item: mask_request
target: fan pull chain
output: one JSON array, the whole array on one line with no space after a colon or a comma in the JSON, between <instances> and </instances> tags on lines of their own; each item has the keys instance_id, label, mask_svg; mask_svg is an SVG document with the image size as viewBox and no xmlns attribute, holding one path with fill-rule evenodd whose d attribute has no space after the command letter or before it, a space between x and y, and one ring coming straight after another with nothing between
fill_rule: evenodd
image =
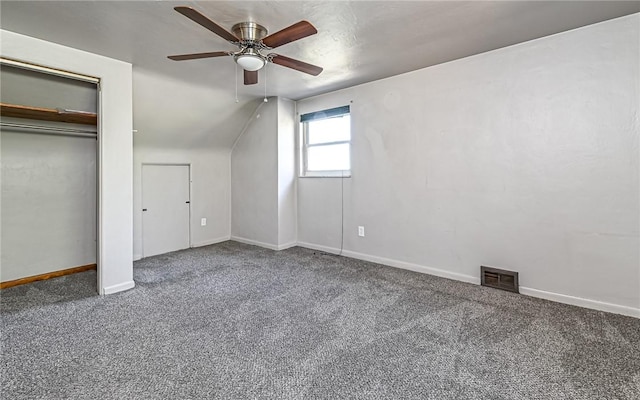
<instances>
[{"instance_id":1,"label":"fan pull chain","mask_svg":"<svg viewBox=\"0 0 640 400\"><path fill-rule=\"evenodd\" d=\"M237 63L233 63L235 64L235 102L238 103L239 103L238 94L238 67Z\"/></svg>"},{"instance_id":2,"label":"fan pull chain","mask_svg":"<svg viewBox=\"0 0 640 400\"><path fill-rule=\"evenodd\" d=\"M263 70L264 70L264 98L263 100L265 103L268 102L267 95L267 64L269 63L265 63Z\"/></svg>"}]
</instances>

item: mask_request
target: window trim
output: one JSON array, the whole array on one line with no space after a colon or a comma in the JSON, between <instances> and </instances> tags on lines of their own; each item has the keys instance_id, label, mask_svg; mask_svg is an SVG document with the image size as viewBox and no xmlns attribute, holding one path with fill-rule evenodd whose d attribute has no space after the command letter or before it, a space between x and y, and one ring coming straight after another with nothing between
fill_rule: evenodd
<instances>
[{"instance_id":1,"label":"window trim","mask_svg":"<svg viewBox=\"0 0 640 400\"><path fill-rule=\"evenodd\" d=\"M335 145L345 144L349 144L349 167L351 167L351 119L349 129L349 140L336 141L323 143L309 144L309 134L308 123L319 120L342 117L346 115L350 116L350 106L348 105L300 115L300 128L302 133L301 137L302 141L301 150L301 160L299 177L303 178L312 177L318 178L321 177L336 177L347 178L351 177L351 168L347 170L324 170L312 171L308 170L308 149Z\"/></svg>"}]
</instances>

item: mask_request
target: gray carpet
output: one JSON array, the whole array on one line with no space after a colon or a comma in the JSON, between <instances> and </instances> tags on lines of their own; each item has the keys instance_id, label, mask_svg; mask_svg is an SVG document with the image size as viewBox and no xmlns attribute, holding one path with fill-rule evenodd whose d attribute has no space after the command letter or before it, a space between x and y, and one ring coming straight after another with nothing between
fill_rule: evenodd
<instances>
[{"instance_id":1,"label":"gray carpet","mask_svg":"<svg viewBox=\"0 0 640 400\"><path fill-rule=\"evenodd\" d=\"M300 248L278 252L232 242L149 258L135 263L136 289L104 297L95 296L95 271L8 289L1 291L1 399L463 399L640 399L640 320L573 307Z\"/></svg>"}]
</instances>

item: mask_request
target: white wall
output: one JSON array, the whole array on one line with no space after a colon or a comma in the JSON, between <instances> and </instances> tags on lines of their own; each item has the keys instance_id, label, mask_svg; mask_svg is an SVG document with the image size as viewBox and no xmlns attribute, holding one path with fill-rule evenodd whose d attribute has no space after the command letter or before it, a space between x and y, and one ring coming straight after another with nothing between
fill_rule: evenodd
<instances>
[{"instance_id":1,"label":"white wall","mask_svg":"<svg viewBox=\"0 0 640 400\"><path fill-rule=\"evenodd\" d=\"M91 138L59 137L27 133L3 129L1 146L2 182L2 249L0 278L3 282L65 269L96 263L96 140Z\"/></svg>"},{"instance_id":2,"label":"white wall","mask_svg":"<svg viewBox=\"0 0 640 400\"><path fill-rule=\"evenodd\" d=\"M98 178L99 191L98 278L98 290L102 295L128 289L134 286L132 264L132 232L133 222L131 207L133 201L132 190L132 71L131 64L29 37L0 29L0 54L5 57L100 78L101 82L101 105L99 114L100 134Z\"/></svg>"},{"instance_id":3,"label":"white wall","mask_svg":"<svg viewBox=\"0 0 640 400\"><path fill-rule=\"evenodd\" d=\"M190 230L191 246L196 247L221 242L230 238L230 162L229 149L164 149L136 146L134 150L134 200L133 204L134 224L134 258L139 260L142 256L142 174L141 167L143 163L174 164L189 164L191 172L191 211ZM207 226L200 226L201 218L207 218Z\"/></svg>"},{"instance_id":4,"label":"white wall","mask_svg":"<svg viewBox=\"0 0 640 400\"><path fill-rule=\"evenodd\" d=\"M134 260L142 256L141 163L167 163L190 164L192 177L191 192L191 247L198 247L230 239L231 229L231 194L230 149L257 105L256 101L248 101L246 96L241 96L238 104L230 92L213 89L207 84L195 85L164 75L136 67L133 72L134 104L134 160ZM207 218L207 226L200 226L201 218Z\"/></svg>"},{"instance_id":5,"label":"white wall","mask_svg":"<svg viewBox=\"0 0 640 400\"><path fill-rule=\"evenodd\" d=\"M231 234L233 239L273 248L278 247L278 145L277 141L278 107L277 98L272 100L259 106L233 148L231 158L231 179L232 193Z\"/></svg>"},{"instance_id":6,"label":"white wall","mask_svg":"<svg viewBox=\"0 0 640 400\"><path fill-rule=\"evenodd\" d=\"M278 98L277 150L278 164L278 246L281 248L293 246L297 240L297 227L296 194L295 188L296 176L296 155L295 134L296 130L295 121L295 103L290 100L282 98Z\"/></svg>"},{"instance_id":7,"label":"white wall","mask_svg":"<svg viewBox=\"0 0 640 400\"><path fill-rule=\"evenodd\" d=\"M87 82L6 65L0 65L0 75L2 84L0 88L0 98L4 103L49 108L57 108L93 112L97 112L97 89L95 83Z\"/></svg>"},{"instance_id":8,"label":"white wall","mask_svg":"<svg viewBox=\"0 0 640 400\"><path fill-rule=\"evenodd\" d=\"M352 103L352 178L345 180L344 213L344 254L478 283L480 264L519 271L523 293L640 317L639 162L639 134L640 18L637 14L297 102L299 114ZM335 250L340 244L340 179L298 178L298 241L308 246ZM357 225L365 225L366 237L357 237Z\"/></svg>"},{"instance_id":9,"label":"white wall","mask_svg":"<svg viewBox=\"0 0 640 400\"><path fill-rule=\"evenodd\" d=\"M269 102L261 104L250 119L232 150L231 161L232 217L231 239L278 250L293 246L296 242L295 155L295 126L294 121L295 103L288 99L271 98Z\"/></svg>"},{"instance_id":10,"label":"white wall","mask_svg":"<svg viewBox=\"0 0 640 400\"><path fill-rule=\"evenodd\" d=\"M245 94L246 89L239 87L239 102L236 103L233 93L233 82L229 82L225 90L215 89L206 82L196 85L165 75L137 67L133 68L133 89L134 129L138 131L134 138L134 147L181 149L223 148L229 150L237 139L244 125L256 108L258 102ZM187 74L190 65L181 65Z\"/></svg>"}]
</instances>

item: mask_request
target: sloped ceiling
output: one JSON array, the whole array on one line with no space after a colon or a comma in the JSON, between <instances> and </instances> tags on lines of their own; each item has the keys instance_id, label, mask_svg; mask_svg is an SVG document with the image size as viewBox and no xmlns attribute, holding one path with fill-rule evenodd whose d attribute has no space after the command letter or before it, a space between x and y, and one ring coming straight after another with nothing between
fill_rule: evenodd
<instances>
[{"instance_id":1,"label":"sloped ceiling","mask_svg":"<svg viewBox=\"0 0 640 400\"><path fill-rule=\"evenodd\" d=\"M265 91L265 79L267 95L298 99L418 69L640 11L640 1L473 1L467 2L445 1L235 1L231 2L205 1L168 2L162 1L125 2L105 1L1 1L0 6L0 23L4 29L129 62L134 65L134 124L139 133L135 140L137 144L186 147L201 146L230 146ZM324 67L324 71L316 77L271 64L260 75L260 84L251 86L239 85L236 103L235 65L230 57L177 62L166 59L166 55L236 49L222 39L173 10L176 5L191 6L229 30L233 24L242 21L256 21L274 32L303 19L313 23L319 34L277 48L278 53Z\"/></svg>"}]
</instances>

